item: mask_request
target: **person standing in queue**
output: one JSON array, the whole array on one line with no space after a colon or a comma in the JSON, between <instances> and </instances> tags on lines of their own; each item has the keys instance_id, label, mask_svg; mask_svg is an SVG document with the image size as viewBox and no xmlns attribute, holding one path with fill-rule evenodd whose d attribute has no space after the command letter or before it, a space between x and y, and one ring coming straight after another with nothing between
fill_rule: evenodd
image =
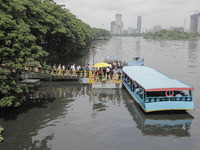
<instances>
[{"instance_id":1,"label":"person standing in queue","mask_svg":"<svg viewBox=\"0 0 200 150\"><path fill-rule=\"evenodd\" d=\"M103 75L105 78L106 74L106 69L107 68L103 67Z\"/></svg>"},{"instance_id":2,"label":"person standing in queue","mask_svg":"<svg viewBox=\"0 0 200 150\"><path fill-rule=\"evenodd\" d=\"M101 68L99 68L98 73L98 75L101 82L102 80L102 72Z\"/></svg>"},{"instance_id":3,"label":"person standing in queue","mask_svg":"<svg viewBox=\"0 0 200 150\"><path fill-rule=\"evenodd\" d=\"M110 69L108 66L106 69L107 77L107 79L109 79Z\"/></svg>"},{"instance_id":4,"label":"person standing in queue","mask_svg":"<svg viewBox=\"0 0 200 150\"><path fill-rule=\"evenodd\" d=\"M55 63L53 66L53 71L55 76L56 74L57 67Z\"/></svg>"},{"instance_id":5,"label":"person standing in queue","mask_svg":"<svg viewBox=\"0 0 200 150\"><path fill-rule=\"evenodd\" d=\"M62 73L64 77L65 74L65 65L63 63L62 68Z\"/></svg>"},{"instance_id":6,"label":"person standing in queue","mask_svg":"<svg viewBox=\"0 0 200 150\"><path fill-rule=\"evenodd\" d=\"M122 79L121 78L122 70L120 66L117 71L118 75L118 80Z\"/></svg>"},{"instance_id":7,"label":"person standing in queue","mask_svg":"<svg viewBox=\"0 0 200 150\"><path fill-rule=\"evenodd\" d=\"M86 72L88 78L89 75L89 63L86 67Z\"/></svg>"},{"instance_id":8,"label":"person standing in queue","mask_svg":"<svg viewBox=\"0 0 200 150\"><path fill-rule=\"evenodd\" d=\"M113 75L113 69L111 69L110 72L110 77L112 81Z\"/></svg>"}]
</instances>

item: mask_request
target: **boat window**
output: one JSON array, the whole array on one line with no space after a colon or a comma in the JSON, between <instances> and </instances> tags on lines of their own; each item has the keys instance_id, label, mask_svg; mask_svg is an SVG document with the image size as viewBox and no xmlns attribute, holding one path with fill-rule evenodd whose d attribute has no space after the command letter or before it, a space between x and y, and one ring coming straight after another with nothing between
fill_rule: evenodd
<instances>
[{"instance_id":1,"label":"boat window","mask_svg":"<svg viewBox=\"0 0 200 150\"><path fill-rule=\"evenodd\" d=\"M177 97L184 96L189 96L190 95L188 90L183 90L185 91L174 91L174 96L179 96Z\"/></svg>"},{"instance_id":2,"label":"boat window","mask_svg":"<svg viewBox=\"0 0 200 150\"><path fill-rule=\"evenodd\" d=\"M165 97L166 95L166 91L161 91L155 92L156 91L152 92L146 92L146 97ZM174 92L173 96L177 97L188 96L190 95L188 90L184 91L174 91Z\"/></svg>"},{"instance_id":3,"label":"boat window","mask_svg":"<svg viewBox=\"0 0 200 150\"><path fill-rule=\"evenodd\" d=\"M161 97L165 96L165 91L161 91L155 92L156 91L152 92L148 92L146 93L146 97Z\"/></svg>"}]
</instances>

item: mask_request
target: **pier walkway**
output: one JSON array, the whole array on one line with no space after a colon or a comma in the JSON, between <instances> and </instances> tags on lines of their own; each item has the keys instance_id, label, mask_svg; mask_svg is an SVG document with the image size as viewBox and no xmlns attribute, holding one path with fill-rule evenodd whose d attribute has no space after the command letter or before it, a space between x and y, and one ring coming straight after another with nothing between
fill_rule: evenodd
<instances>
[{"instance_id":1,"label":"pier walkway","mask_svg":"<svg viewBox=\"0 0 200 150\"><path fill-rule=\"evenodd\" d=\"M117 86L121 84L121 75L117 74L112 74L112 73L108 75L106 74L98 74L98 72L90 69L84 69L77 71L76 69L74 70L69 69L71 70L66 69L62 70L61 67L55 68L57 69L50 69L39 67L30 67L22 65L18 70L22 74L19 76L23 79L36 79L52 81L63 80L77 80L85 78L89 79L86 82L92 86L93 84L93 87L100 88L105 87L107 85L106 87L110 88L111 88L114 86L112 85ZM1 65L2 67L6 67L7 66ZM16 68L9 68L14 70Z\"/></svg>"},{"instance_id":2,"label":"pier walkway","mask_svg":"<svg viewBox=\"0 0 200 150\"><path fill-rule=\"evenodd\" d=\"M53 69L48 69L40 67L34 67L21 66L19 70L21 71L19 72L24 72L24 76L29 76L26 78L34 78L48 80L65 80L72 79L77 80L83 78L88 78L90 79L90 83L117 83L121 82L121 75L115 74L117 75L106 75L108 74L103 75L99 75L98 72L92 71L90 68L87 72L86 68L80 71L74 70L62 70L61 68Z\"/></svg>"}]
</instances>

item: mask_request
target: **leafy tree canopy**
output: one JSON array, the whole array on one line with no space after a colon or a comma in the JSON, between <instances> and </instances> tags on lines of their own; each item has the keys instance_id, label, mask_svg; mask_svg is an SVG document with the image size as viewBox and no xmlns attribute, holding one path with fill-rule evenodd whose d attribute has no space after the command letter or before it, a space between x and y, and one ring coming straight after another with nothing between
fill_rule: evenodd
<instances>
[{"instance_id":1,"label":"leafy tree canopy","mask_svg":"<svg viewBox=\"0 0 200 150\"><path fill-rule=\"evenodd\" d=\"M76 52L80 50L87 45L90 41L99 36L109 36L110 34L107 30L92 28L87 24L78 19L68 10L61 5L58 5L52 0L0 0L0 69L0 107L13 106L19 106L21 103L20 97L22 96L22 92L27 89L22 87L19 83L17 79L18 69L22 63L32 62L36 65L43 61L49 55L60 53L70 54L71 51ZM2 65L7 66L2 68Z\"/></svg>"},{"instance_id":2,"label":"leafy tree canopy","mask_svg":"<svg viewBox=\"0 0 200 150\"><path fill-rule=\"evenodd\" d=\"M165 40L174 40L189 39L196 39L200 38L200 34L198 33L188 33L179 31L169 30L164 29L162 30L154 33L150 32L144 35L144 38L149 39L153 39L160 40L164 39Z\"/></svg>"},{"instance_id":3,"label":"leafy tree canopy","mask_svg":"<svg viewBox=\"0 0 200 150\"><path fill-rule=\"evenodd\" d=\"M0 126L0 144L4 139L1 134L4 129Z\"/></svg>"}]
</instances>

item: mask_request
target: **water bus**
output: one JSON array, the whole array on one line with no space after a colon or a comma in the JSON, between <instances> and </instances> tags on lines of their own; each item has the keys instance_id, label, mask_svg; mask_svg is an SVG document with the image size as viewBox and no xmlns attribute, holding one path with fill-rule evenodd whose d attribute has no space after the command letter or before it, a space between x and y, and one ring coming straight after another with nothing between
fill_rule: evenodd
<instances>
[{"instance_id":1,"label":"water bus","mask_svg":"<svg viewBox=\"0 0 200 150\"><path fill-rule=\"evenodd\" d=\"M133 61L128 62L127 65L130 66L143 66L144 64L144 58L140 57L133 57Z\"/></svg>"},{"instance_id":2,"label":"water bus","mask_svg":"<svg viewBox=\"0 0 200 150\"><path fill-rule=\"evenodd\" d=\"M186 84L174 79L172 79L161 73L152 68L145 66L126 66L123 68L122 81L123 85L128 91L134 99L141 107L145 112L161 111L172 110L193 110L194 108L193 97L193 92L194 88Z\"/></svg>"}]
</instances>

